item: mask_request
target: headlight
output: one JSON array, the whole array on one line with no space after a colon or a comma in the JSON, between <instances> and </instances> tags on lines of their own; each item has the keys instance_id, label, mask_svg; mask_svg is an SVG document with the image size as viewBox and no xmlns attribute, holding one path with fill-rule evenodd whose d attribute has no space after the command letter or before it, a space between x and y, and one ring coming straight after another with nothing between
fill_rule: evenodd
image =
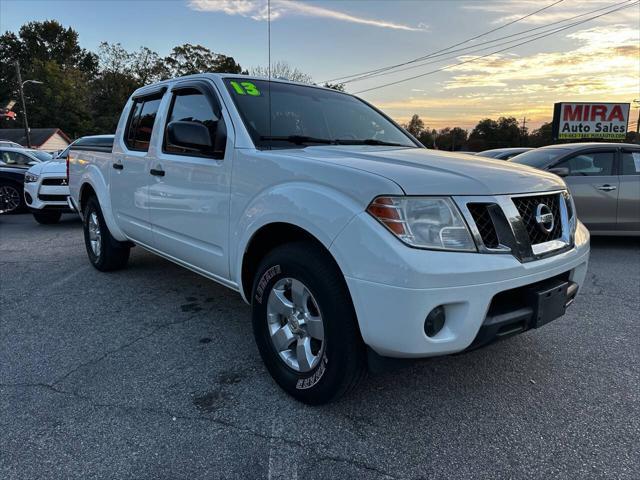
<instances>
[{"instance_id":1,"label":"headlight","mask_svg":"<svg viewBox=\"0 0 640 480\"><path fill-rule=\"evenodd\" d=\"M39 175L27 172L25 175L24 180L25 183L30 183L37 182L39 178Z\"/></svg>"},{"instance_id":2,"label":"headlight","mask_svg":"<svg viewBox=\"0 0 640 480\"><path fill-rule=\"evenodd\" d=\"M375 198L366 210L385 226L403 242L414 247L429 249L466 251L477 251L475 244L465 222L453 201L447 197L388 197L384 196Z\"/></svg>"}]
</instances>

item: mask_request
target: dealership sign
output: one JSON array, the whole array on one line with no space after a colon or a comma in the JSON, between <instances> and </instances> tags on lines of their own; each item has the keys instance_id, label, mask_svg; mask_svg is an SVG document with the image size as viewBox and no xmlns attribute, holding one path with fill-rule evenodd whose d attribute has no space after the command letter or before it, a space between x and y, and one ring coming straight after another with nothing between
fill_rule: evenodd
<instances>
[{"instance_id":1,"label":"dealership sign","mask_svg":"<svg viewBox=\"0 0 640 480\"><path fill-rule=\"evenodd\" d=\"M558 139L615 139L624 140L627 132L630 107L629 103L563 103L554 104L553 131L553 138Z\"/></svg>"}]
</instances>

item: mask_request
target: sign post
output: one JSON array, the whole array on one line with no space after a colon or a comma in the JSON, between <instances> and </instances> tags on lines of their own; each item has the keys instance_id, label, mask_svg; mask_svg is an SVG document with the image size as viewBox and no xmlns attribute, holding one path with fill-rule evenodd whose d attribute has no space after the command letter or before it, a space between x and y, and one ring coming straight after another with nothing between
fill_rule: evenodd
<instances>
[{"instance_id":1,"label":"sign post","mask_svg":"<svg viewBox=\"0 0 640 480\"><path fill-rule=\"evenodd\" d=\"M630 108L630 103L598 103L594 102L572 103L561 102L554 104L554 114L552 128L554 140L573 139L593 139L624 140L627 132Z\"/></svg>"}]
</instances>

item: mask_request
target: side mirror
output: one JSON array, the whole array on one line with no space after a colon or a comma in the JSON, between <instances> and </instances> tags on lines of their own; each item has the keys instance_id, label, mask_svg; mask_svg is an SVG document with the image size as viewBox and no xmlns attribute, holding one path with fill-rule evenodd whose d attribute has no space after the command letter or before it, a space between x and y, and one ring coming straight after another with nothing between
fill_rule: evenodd
<instances>
[{"instance_id":1,"label":"side mirror","mask_svg":"<svg viewBox=\"0 0 640 480\"><path fill-rule=\"evenodd\" d=\"M558 167L554 168L550 168L548 171L557 175L561 177L564 177L569 176L570 172L569 168L565 167Z\"/></svg>"},{"instance_id":2,"label":"side mirror","mask_svg":"<svg viewBox=\"0 0 640 480\"><path fill-rule=\"evenodd\" d=\"M167 129L167 140L169 144L199 153L212 154L214 150L211 137L208 128L201 123L188 121L175 121L168 124Z\"/></svg>"},{"instance_id":3,"label":"side mirror","mask_svg":"<svg viewBox=\"0 0 640 480\"><path fill-rule=\"evenodd\" d=\"M38 164L38 162L34 161L30 161L29 163L28 161L28 166L33 166Z\"/></svg>"}]
</instances>

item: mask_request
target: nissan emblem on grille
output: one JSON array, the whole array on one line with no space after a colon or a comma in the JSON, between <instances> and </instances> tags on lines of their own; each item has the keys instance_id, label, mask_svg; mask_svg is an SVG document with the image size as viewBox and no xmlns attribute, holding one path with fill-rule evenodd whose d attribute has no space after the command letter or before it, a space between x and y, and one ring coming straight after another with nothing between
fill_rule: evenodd
<instances>
[{"instance_id":1,"label":"nissan emblem on grille","mask_svg":"<svg viewBox=\"0 0 640 480\"><path fill-rule=\"evenodd\" d=\"M535 218L538 225L541 230L546 233L551 233L553 230L555 225L554 216L550 208L544 203L539 203L536 209L536 214Z\"/></svg>"}]
</instances>

